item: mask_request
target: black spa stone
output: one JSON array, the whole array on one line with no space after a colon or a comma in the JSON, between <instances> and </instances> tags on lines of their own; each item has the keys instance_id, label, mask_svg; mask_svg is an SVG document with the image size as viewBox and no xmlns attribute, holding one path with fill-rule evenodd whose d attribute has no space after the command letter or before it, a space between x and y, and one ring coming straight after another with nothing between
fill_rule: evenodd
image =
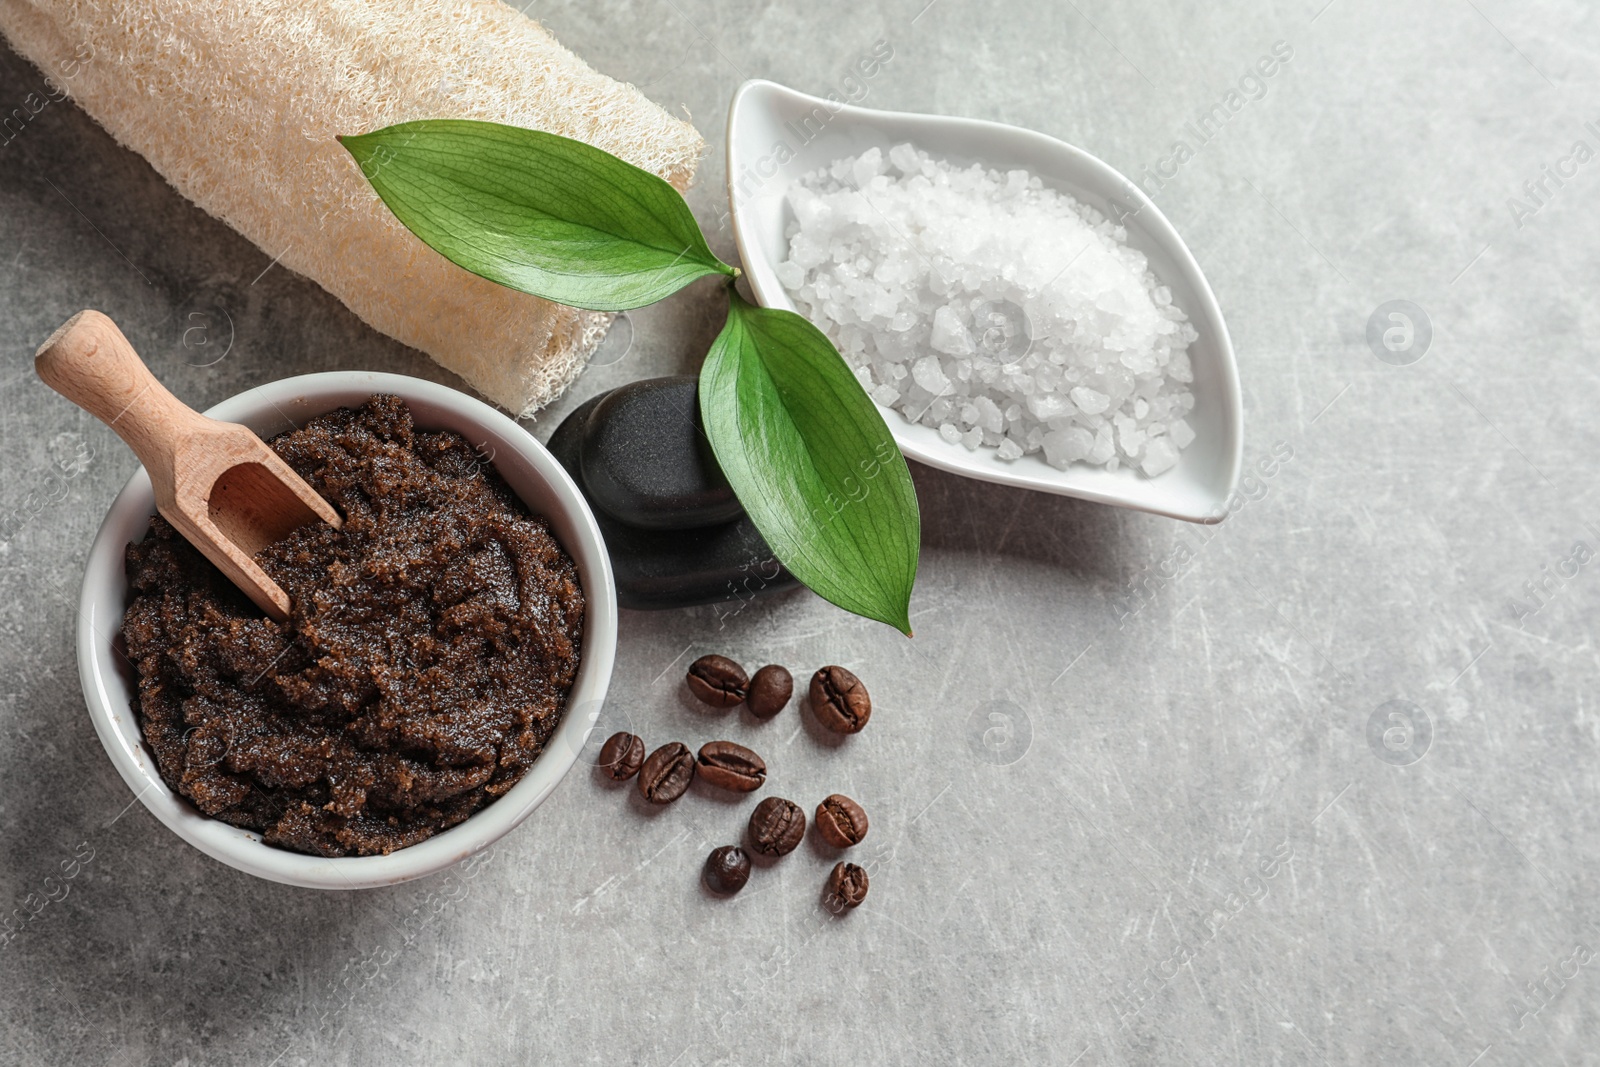
<instances>
[{"instance_id":1,"label":"black spa stone","mask_svg":"<svg viewBox=\"0 0 1600 1067\"><path fill-rule=\"evenodd\" d=\"M601 399L585 423L581 452L584 488L593 504L612 518L638 528L687 530L738 520L744 512L716 462L699 424L697 378L685 376L638 381L613 390Z\"/></svg>"},{"instance_id":2,"label":"black spa stone","mask_svg":"<svg viewBox=\"0 0 1600 1067\"><path fill-rule=\"evenodd\" d=\"M735 499L732 518L686 529L648 528L623 522L599 503L585 476L588 469L616 469L616 462L589 453L625 439L633 418L657 427L664 411L683 410L684 397L694 398L694 378L660 378L621 387L635 392L630 403L606 404L618 390L591 398L568 415L551 437L547 447L573 477L593 507L612 562L620 606L633 609L659 609L726 602L731 611L758 595L795 587L799 582L783 569ZM727 485L699 434L697 416L693 436L677 432L662 439L677 442L677 448L658 446L631 452L638 464L622 482L635 487L668 486L677 508L658 500L640 501L634 514L694 513L697 506L707 509L700 514L728 514L714 506L715 491L698 491L696 504L683 504L684 487ZM651 390L666 393L667 399L640 397ZM621 495L613 495L609 501L616 507Z\"/></svg>"}]
</instances>

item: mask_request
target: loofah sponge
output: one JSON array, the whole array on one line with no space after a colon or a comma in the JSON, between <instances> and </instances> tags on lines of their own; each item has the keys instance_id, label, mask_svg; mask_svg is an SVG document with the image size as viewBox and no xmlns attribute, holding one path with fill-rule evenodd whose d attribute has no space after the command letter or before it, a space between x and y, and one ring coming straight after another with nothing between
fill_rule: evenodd
<instances>
[{"instance_id":1,"label":"loofah sponge","mask_svg":"<svg viewBox=\"0 0 1600 1067\"><path fill-rule=\"evenodd\" d=\"M494 0L0 0L0 31L122 143L141 153L176 189L290 267L320 283L374 328L420 349L510 411L524 416L556 396L576 374L609 325L610 316L561 306L509 290L457 268L411 235L379 200L334 135L363 132L406 120L444 117L492 120L579 138L659 175L681 190L688 185L705 144L693 127L669 115L634 88L593 71L532 20Z\"/></svg>"}]
</instances>

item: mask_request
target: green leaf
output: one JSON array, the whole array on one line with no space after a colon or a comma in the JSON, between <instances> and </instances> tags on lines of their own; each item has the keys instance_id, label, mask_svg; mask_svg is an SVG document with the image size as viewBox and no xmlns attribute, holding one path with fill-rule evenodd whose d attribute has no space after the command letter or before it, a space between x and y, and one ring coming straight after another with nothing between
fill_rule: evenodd
<instances>
[{"instance_id":1,"label":"green leaf","mask_svg":"<svg viewBox=\"0 0 1600 1067\"><path fill-rule=\"evenodd\" d=\"M361 135L340 137L377 193L406 227L455 264L497 283L567 305L611 312L648 305L709 274L738 275L711 252L691 212L677 190L659 177L585 143L545 132L473 120L425 120L399 124Z\"/></svg>"},{"instance_id":2,"label":"green leaf","mask_svg":"<svg viewBox=\"0 0 1600 1067\"><path fill-rule=\"evenodd\" d=\"M799 579L824 598L848 611L887 623L910 635L908 608L918 562L921 517L907 466L878 410L827 338L811 323L793 312L752 306L731 289L728 321L707 356L698 381L702 420L717 459L743 506L778 558Z\"/></svg>"}]
</instances>

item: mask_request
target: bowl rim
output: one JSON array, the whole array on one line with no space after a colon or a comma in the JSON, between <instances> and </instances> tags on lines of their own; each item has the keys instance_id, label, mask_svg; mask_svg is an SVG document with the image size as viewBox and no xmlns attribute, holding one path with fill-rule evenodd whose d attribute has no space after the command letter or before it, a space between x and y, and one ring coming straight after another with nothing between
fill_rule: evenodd
<instances>
[{"instance_id":1,"label":"bowl rim","mask_svg":"<svg viewBox=\"0 0 1600 1067\"><path fill-rule=\"evenodd\" d=\"M345 890L390 885L435 873L486 849L526 819L571 769L598 717L614 665L618 622L615 582L602 535L585 499L565 470L533 435L501 412L459 390L419 378L385 372L329 371L284 378L241 392L209 408L206 415L230 421L269 421L275 411L284 429L376 393L395 393L408 403L436 409L459 424L448 427L462 433L465 424L510 449L525 476L506 480L542 482L560 506L559 515L540 510L577 566L586 599L583 651L564 717L543 753L507 793L445 832L386 856L319 857L269 846L256 834L204 815L162 781L131 708L112 695L117 685L130 689L128 676L116 666L114 644L125 608L124 548L132 525L141 536L155 510L148 472L139 466L110 504L88 553L80 595L76 642L79 673L89 714L106 753L139 802L185 842L228 866L268 880L307 888ZM423 428L443 428L441 419L423 418ZM284 408L301 409L296 420Z\"/></svg>"},{"instance_id":2,"label":"bowl rim","mask_svg":"<svg viewBox=\"0 0 1600 1067\"><path fill-rule=\"evenodd\" d=\"M1214 345L1222 437L1216 453L1221 466L1220 493L1207 490L1208 506L1188 506L1160 492L1160 477L1146 481L1155 491L1130 491L1132 467L1113 473L1075 463L1063 471L1038 461L1038 469L994 461L979 467L964 448L939 440L931 428L908 424L900 414L874 401L902 452L924 464L961 476L1119 506L1200 524L1215 524L1226 518L1243 470L1243 403L1236 356L1226 322L1209 280L1180 234L1144 190L1118 170L1088 151L1037 130L978 118L870 108L810 94L769 79L755 78L742 82L734 93L726 121L726 178L731 224L749 285L760 305L797 311L755 234L754 202L762 195L741 193L739 164L752 152L742 145L741 116L765 95L825 108L834 118L845 117L868 123L881 119L926 126L937 124L981 135L1001 135L1066 160L1101 181L1117 186L1132 204L1127 214L1169 255L1198 300L1198 307L1188 309L1191 321L1206 328ZM1059 173L1036 171L1047 180L1075 186Z\"/></svg>"}]
</instances>

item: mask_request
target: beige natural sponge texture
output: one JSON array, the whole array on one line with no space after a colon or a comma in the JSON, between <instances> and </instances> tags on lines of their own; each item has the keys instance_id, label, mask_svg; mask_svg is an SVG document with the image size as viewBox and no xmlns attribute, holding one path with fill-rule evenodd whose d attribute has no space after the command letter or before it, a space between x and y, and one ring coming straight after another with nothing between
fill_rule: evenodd
<instances>
[{"instance_id":1,"label":"beige natural sponge texture","mask_svg":"<svg viewBox=\"0 0 1600 1067\"><path fill-rule=\"evenodd\" d=\"M420 118L473 118L540 129L584 140L661 176L682 191L690 182L704 143L693 127L663 111L634 88L593 71L532 20L496 0L0 0L0 31L118 140L141 154L186 197L232 226L280 263L317 281L375 328L423 351L510 411L524 416L550 400L575 376L609 324L609 315L571 309L500 287L451 264L411 235L377 198L335 136Z\"/></svg>"}]
</instances>

